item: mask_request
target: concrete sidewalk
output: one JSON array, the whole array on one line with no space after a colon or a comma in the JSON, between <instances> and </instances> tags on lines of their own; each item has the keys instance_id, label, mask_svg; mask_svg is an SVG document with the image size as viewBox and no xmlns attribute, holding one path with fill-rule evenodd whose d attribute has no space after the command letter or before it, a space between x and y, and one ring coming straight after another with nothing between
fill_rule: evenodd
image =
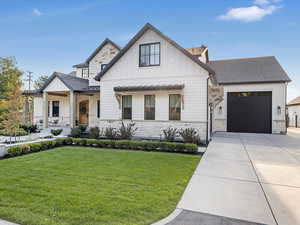
<instances>
[{"instance_id":1,"label":"concrete sidewalk","mask_svg":"<svg viewBox=\"0 0 300 225\"><path fill-rule=\"evenodd\" d=\"M275 225L300 225L300 135L280 135L250 134L218 133L214 137L196 170L177 207L178 210L197 212L204 214L214 215L262 224ZM199 220L198 223L184 223L188 225L199 224ZM179 218L178 215L173 221Z\"/></svg>"}]
</instances>

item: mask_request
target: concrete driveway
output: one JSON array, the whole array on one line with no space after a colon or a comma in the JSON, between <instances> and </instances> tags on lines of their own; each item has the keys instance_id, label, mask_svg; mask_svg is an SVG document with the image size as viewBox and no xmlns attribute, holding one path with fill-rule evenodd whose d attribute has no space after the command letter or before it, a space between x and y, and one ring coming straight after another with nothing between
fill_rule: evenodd
<instances>
[{"instance_id":1,"label":"concrete driveway","mask_svg":"<svg viewBox=\"0 0 300 225\"><path fill-rule=\"evenodd\" d=\"M177 210L183 210L186 212L198 212L207 215L215 215L228 218L234 218L239 220L271 225L300 225L300 129L290 129L288 135L249 134L227 133L218 133L214 135L213 140L210 144L177 207Z\"/></svg>"}]
</instances>

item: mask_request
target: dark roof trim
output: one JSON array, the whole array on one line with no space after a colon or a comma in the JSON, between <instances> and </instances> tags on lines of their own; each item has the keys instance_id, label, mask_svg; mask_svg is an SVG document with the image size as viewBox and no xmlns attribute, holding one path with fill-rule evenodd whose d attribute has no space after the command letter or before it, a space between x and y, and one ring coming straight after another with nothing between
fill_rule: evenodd
<instances>
[{"instance_id":1,"label":"dark roof trim","mask_svg":"<svg viewBox=\"0 0 300 225\"><path fill-rule=\"evenodd\" d=\"M184 86L183 84L180 84L176 85L159 85L141 86L122 86L114 87L114 91L118 92L129 91L151 91L172 90L180 90L184 88Z\"/></svg>"},{"instance_id":2,"label":"dark roof trim","mask_svg":"<svg viewBox=\"0 0 300 225\"><path fill-rule=\"evenodd\" d=\"M35 89L37 90L24 90L22 93L22 95L29 96L35 95L39 95L43 92L39 89Z\"/></svg>"},{"instance_id":3,"label":"dark roof trim","mask_svg":"<svg viewBox=\"0 0 300 225\"><path fill-rule=\"evenodd\" d=\"M88 64L86 63L79 63L81 64L73 65L73 68L84 68L88 67Z\"/></svg>"},{"instance_id":4,"label":"dark roof trim","mask_svg":"<svg viewBox=\"0 0 300 225\"><path fill-rule=\"evenodd\" d=\"M286 83L290 81L280 81L276 80L274 81L252 81L236 82L218 82L218 84L223 85L232 85L247 84L263 84L278 83Z\"/></svg>"},{"instance_id":5,"label":"dark roof trim","mask_svg":"<svg viewBox=\"0 0 300 225\"><path fill-rule=\"evenodd\" d=\"M99 51L101 51L102 48L109 43L110 44L114 46L114 47L120 51L121 50L120 46L119 46L115 43L109 39L107 37L96 49L86 60L84 63L78 64L73 66L73 67L80 68L88 67L90 61L97 55Z\"/></svg>"},{"instance_id":6,"label":"dark roof trim","mask_svg":"<svg viewBox=\"0 0 300 225\"><path fill-rule=\"evenodd\" d=\"M142 35L148 30L152 30L169 42L172 45L179 50L193 61L203 68L208 71L210 75L214 75L215 73L209 66L202 62L196 57L191 54L185 49L165 35L156 28L150 24L148 22L128 43L111 61L101 72L96 75L95 80L100 81L100 80L109 69L127 52Z\"/></svg>"}]
</instances>

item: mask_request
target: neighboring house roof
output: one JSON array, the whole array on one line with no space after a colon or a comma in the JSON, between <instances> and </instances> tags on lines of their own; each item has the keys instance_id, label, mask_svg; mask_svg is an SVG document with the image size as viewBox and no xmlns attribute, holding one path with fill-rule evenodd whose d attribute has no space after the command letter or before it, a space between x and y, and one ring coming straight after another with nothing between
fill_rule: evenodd
<instances>
[{"instance_id":1,"label":"neighboring house roof","mask_svg":"<svg viewBox=\"0 0 300 225\"><path fill-rule=\"evenodd\" d=\"M296 98L291 101L287 104L288 106L299 105L300 105L300 96Z\"/></svg>"},{"instance_id":2,"label":"neighboring house roof","mask_svg":"<svg viewBox=\"0 0 300 225\"><path fill-rule=\"evenodd\" d=\"M163 33L153 26L151 24L147 23L128 43L111 61L101 72L96 75L95 80L100 81L100 80L109 69L127 52L135 43L146 31L151 30L158 34L160 36L167 41L172 45L179 50L193 61L203 68L209 72L209 74L213 76L215 73L208 65L202 62L198 59L198 57L192 55L190 52L183 48L178 44L165 35Z\"/></svg>"},{"instance_id":3,"label":"neighboring house roof","mask_svg":"<svg viewBox=\"0 0 300 225\"><path fill-rule=\"evenodd\" d=\"M190 54L194 55L201 56L203 53L207 48L207 47L203 45L199 47L186 48L186 49Z\"/></svg>"},{"instance_id":4,"label":"neighboring house roof","mask_svg":"<svg viewBox=\"0 0 300 225\"><path fill-rule=\"evenodd\" d=\"M246 58L236 59L222 60L210 61L208 64L211 68L215 70L217 82L220 84L232 84L255 83L264 83L285 82L289 82L291 81L287 74L273 55L268 57Z\"/></svg>"},{"instance_id":5,"label":"neighboring house roof","mask_svg":"<svg viewBox=\"0 0 300 225\"><path fill-rule=\"evenodd\" d=\"M96 49L86 60L84 63L82 63L72 66L76 68L81 68L88 67L89 63L98 53L105 45L109 43L110 44L114 46L114 47L120 51L121 50L120 46L119 46L115 43L109 39L107 37Z\"/></svg>"},{"instance_id":6,"label":"neighboring house roof","mask_svg":"<svg viewBox=\"0 0 300 225\"><path fill-rule=\"evenodd\" d=\"M118 92L125 91L144 91L149 90L147 91L160 90L179 90L184 88L184 85L182 84L175 84L177 85L171 84L173 85L155 85L143 86L145 85L137 86L122 86L114 87L114 91L120 91Z\"/></svg>"}]
</instances>

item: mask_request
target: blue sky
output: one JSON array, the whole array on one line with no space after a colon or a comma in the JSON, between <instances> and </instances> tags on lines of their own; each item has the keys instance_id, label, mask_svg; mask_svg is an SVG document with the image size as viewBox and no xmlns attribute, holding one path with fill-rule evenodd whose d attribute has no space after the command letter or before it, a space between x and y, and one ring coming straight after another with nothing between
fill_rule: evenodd
<instances>
[{"instance_id":1,"label":"blue sky","mask_svg":"<svg viewBox=\"0 0 300 225\"><path fill-rule=\"evenodd\" d=\"M217 59L264 56L275 55L294 82L289 85L288 96L289 100L300 95L300 1L296 0L196 0L154 0L150 1L138 0L78 0L68 1L54 0L50 1L18 0L7 1L1 0L0 13L0 56L15 56L22 71L33 71L35 77L45 74L50 75L53 71L72 72L72 66L85 60L94 49L107 37L122 46L148 21L184 47L195 47L203 44L209 46L210 59Z\"/></svg>"}]
</instances>

